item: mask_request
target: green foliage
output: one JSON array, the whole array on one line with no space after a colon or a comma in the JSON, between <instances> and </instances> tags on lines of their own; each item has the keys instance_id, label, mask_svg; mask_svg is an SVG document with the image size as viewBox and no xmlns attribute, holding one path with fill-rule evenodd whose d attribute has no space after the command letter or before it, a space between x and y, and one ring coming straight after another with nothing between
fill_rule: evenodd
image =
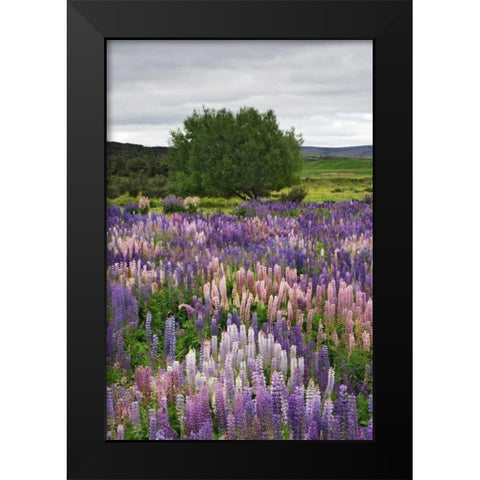
<instances>
[{"instance_id":1,"label":"green foliage","mask_svg":"<svg viewBox=\"0 0 480 480\"><path fill-rule=\"evenodd\" d=\"M166 176L160 174L150 177L146 178L141 186L141 191L143 195L150 197L160 197L166 195L165 183L166 185Z\"/></svg>"},{"instance_id":2,"label":"green foliage","mask_svg":"<svg viewBox=\"0 0 480 480\"><path fill-rule=\"evenodd\" d=\"M181 205L179 205L172 203L168 203L170 204L163 204L163 213L169 214L174 213L183 213L187 211L185 207Z\"/></svg>"},{"instance_id":3,"label":"green foliage","mask_svg":"<svg viewBox=\"0 0 480 480\"><path fill-rule=\"evenodd\" d=\"M119 368L114 367L111 367L107 368L107 386L109 386L113 384L117 384L121 385L123 384L123 380L124 372Z\"/></svg>"},{"instance_id":4,"label":"green foliage","mask_svg":"<svg viewBox=\"0 0 480 480\"><path fill-rule=\"evenodd\" d=\"M134 197L140 194L140 193L149 197L160 197L166 195L165 187L167 172L166 164L163 159L164 155L153 150L139 146L123 145L124 149L117 150L113 153L107 154L106 171L107 198L115 198L127 193Z\"/></svg>"},{"instance_id":5,"label":"green foliage","mask_svg":"<svg viewBox=\"0 0 480 480\"><path fill-rule=\"evenodd\" d=\"M127 177L122 177L114 175L107 178L106 187L107 198L116 198L129 191L130 187L130 179Z\"/></svg>"},{"instance_id":6,"label":"green foliage","mask_svg":"<svg viewBox=\"0 0 480 480\"><path fill-rule=\"evenodd\" d=\"M283 201L298 202L302 202L305 198L308 193L308 189L304 186L295 186L287 193L282 193L279 200Z\"/></svg>"},{"instance_id":7,"label":"green foliage","mask_svg":"<svg viewBox=\"0 0 480 480\"><path fill-rule=\"evenodd\" d=\"M170 425L176 433L180 436L181 432L181 425L178 416L175 404L176 403L170 402L168 404L168 411L169 423Z\"/></svg>"},{"instance_id":8,"label":"green foliage","mask_svg":"<svg viewBox=\"0 0 480 480\"><path fill-rule=\"evenodd\" d=\"M132 203L137 201L137 197L132 196L127 193L125 193L117 197L108 197L107 200L107 204L112 204L117 205L121 207L128 203L132 202Z\"/></svg>"},{"instance_id":9,"label":"green foliage","mask_svg":"<svg viewBox=\"0 0 480 480\"><path fill-rule=\"evenodd\" d=\"M253 307L251 311L257 313L257 322L259 330L261 329L262 325L268 321L267 315L268 313L268 308L267 306L260 303L258 303Z\"/></svg>"},{"instance_id":10,"label":"green foliage","mask_svg":"<svg viewBox=\"0 0 480 480\"><path fill-rule=\"evenodd\" d=\"M347 359L347 369L349 373L350 378L361 382L365 381L365 376L366 366L372 362L372 356L371 351L367 351L359 348L354 348L351 352Z\"/></svg>"},{"instance_id":11,"label":"green foliage","mask_svg":"<svg viewBox=\"0 0 480 480\"><path fill-rule=\"evenodd\" d=\"M365 191L372 192L373 163L371 158L351 158L327 157L323 158L320 156L311 156L304 154L305 159L304 166L300 175L302 179L302 185L309 189L305 201L318 202L346 200L354 199L363 200L365 195Z\"/></svg>"},{"instance_id":12,"label":"green foliage","mask_svg":"<svg viewBox=\"0 0 480 480\"><path fill-rule=\"evenodd\" d=\"M369 422L370 418L369 407L369 403L368 398L367 398L361 394L360 393L357 397L357 413L358 415L359 425L363 426L367 426Z\"/></svg>"},{"instance_id":13,"label":"green foliage","mask_svg":"<svg viewBox=\"0 0 480 480\"><path fill-rule=\"evenodd\" d=\"M138 367L149 362L149 351L147 347L146 337L146 333L144 329L135 327L135 328L126 327L124 331L124 343L126 355L131 357L132 372Z\"/></svg>"},{"instance_id":14,"label":"green foliage","mask_svg":"<svg viewBox=\"0 0 480 480\"><path fill-rule=\"evenodd\" d=\"M178 130L171 133L171 147L166 156L169 175L167 186L170 192L180 195L205 195L228 198L237 196L243 199L262 196L298 182L297 176L303 165L303 157L300 152L301 137L295 134L294 129L284 132L279 129L275 116L272 110L262 114L253 108L243 107L235 114L225 109L217 110L203 108L203 112L194 111L192 115L184 120L184 131Z\"/></svg>"},{"instance_id":15,"label":"green foliage","mask_svg":"<svg viewBox=\"0 0 480 480\"><path fill-rule=\"evenodd\" d=\"M192 320L187 320L182 321L181 325L184 331L182 335L178 335L176 345L176 356L177 360L182 361L191 348L195 348L198 352L200 345L198 332Z\"/></svg>"}]
</instances>

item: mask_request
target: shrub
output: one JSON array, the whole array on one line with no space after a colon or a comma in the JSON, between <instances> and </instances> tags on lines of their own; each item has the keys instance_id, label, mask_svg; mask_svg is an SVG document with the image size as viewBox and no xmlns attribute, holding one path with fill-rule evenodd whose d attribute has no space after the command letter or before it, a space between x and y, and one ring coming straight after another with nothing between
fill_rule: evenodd
<instances>
[{"instance_id":1,"label":"shrub","mask_svg":"<svg viewBox=\"0 0 480 480\"><path fill-rule=\"evenodd\" d=\"M150 197L162 197L166 194L165 185L166 181L166 177L160 174L152 177L147 178L143 185L142 190L143 195Z\"/></svg>"},{"instance_id":2,"label":"shrub","mask_svg":"<svg viewBox=\"0 0 480 480\"><path fill-rule=\"evenodd\" d=\"M284 201L295 202L302 202L306 196L308 192L308 190L303 186L294 186L290 191L286 193L282 193L280 196L280 200L286 202Z\"/></svg>"},{"instance_id":3,"label":"shrub","mask_svg":"<svg viewBox=\"0 0 480 480\"><path fill-rule=\"evenodd\" d=\"M115 176L107 177L106 188L107 198L116 198L128 192L129 183L129 179L126 177Z\"/></svg>"},{"instance_id":4,"label":"shrub","mask_svg":"<svg viewBox=\"0 0 480 480\"><path fill-rule=\"evenodd\" d=\"M184 202L181 198L177 197L174 195L169 195L163 200L162 204L164 213L172 213L179 212L177 213L186 212L186 210L184 206Z\"/></svg>"}]
</instances>

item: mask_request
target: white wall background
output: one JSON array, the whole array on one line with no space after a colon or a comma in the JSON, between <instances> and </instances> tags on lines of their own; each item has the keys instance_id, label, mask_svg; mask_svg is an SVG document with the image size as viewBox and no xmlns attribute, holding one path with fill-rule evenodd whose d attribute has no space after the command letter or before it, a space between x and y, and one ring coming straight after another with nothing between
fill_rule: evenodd
<instances>
[{"instance_id":1,"label":"white wall background","mask_svg":"<svg viewBox=\"0 0 480 480\"><path fill-rule=\"evenodd\" d=\"M2 3L0 98L1 163L0 186L1 203L0 250L1 328L0 332L1 404L0 438L3 442L0 466L0 477L11 479L35 478L56 480L66 478L66 327L66 239L66 9L64 0L41 2L30 1ZM414 0L414 405L414 480L478 479L479 390L478 381L480 335L479 294L479 162L480 112L477 23L479 17L473 1L459 0L455 2ZM33 245L42 264L35 264L28 254Z\"/></svg>"}]
</instances>

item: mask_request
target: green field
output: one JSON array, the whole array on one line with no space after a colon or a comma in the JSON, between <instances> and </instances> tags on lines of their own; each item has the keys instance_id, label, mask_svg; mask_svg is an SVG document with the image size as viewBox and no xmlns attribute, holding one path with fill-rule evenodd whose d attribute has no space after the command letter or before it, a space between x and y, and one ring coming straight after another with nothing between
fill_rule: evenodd
<instances>
[{"instance_id":1,"label":"green field","mask_svg":"<svg viewBox=\"0 0 480 480\"><path fill-rule=\"evenodd\" d=\"M317 202L362 199L368 194L372 193L373 184L372 180L373 172L373 162L371 158L327 158L309 154L305 156L307 160L300 174L301 184L309 190L305 201L313 201ZM199 208L206 213L211 213L215 211L221 211L225 213L231 212L242 200L235 198L230 199L216 198L202 198L199 203ZM124 195L113 200L109 199L108 203L122 205L129 201L137 201L139 197L132 197ZM161 199L151 199L152 210L161 212ZM271 199L278 199L282 192L289 192L289 187L279 192L273 192Z\"/></svg>"},{"instance_id":2,"label":"green field","mask_svg":"<svg viewBox=\"0 0 480 480\"><path fill-rule=\"evenodd\" d=\"M334 158L332 159L322 159L310 161L306 161L300 176L301 176L302 185L306 186L309 191L305 201L317 201L319 202L331 200L333 201L355 199L363 199L366 194L372 193L373 185L373 162L371 158L361 158L339 159Z\"/></svg>"}]
</instances>

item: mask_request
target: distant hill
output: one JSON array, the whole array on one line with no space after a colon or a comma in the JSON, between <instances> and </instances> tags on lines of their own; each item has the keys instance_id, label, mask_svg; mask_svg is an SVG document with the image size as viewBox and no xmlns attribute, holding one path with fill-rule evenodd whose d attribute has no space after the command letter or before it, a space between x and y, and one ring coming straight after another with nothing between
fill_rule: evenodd
<instances>
[{"instance_id":1,"label":"distant hill","mask_svg":"<svg viewBox=\"0 0 480 480\"><path fill-rule=\"evenodd\" d=\"M335 148L329 147L305 146L301 147L302 153L306 154L326 156L345 157L349 158L354 157L373 157L373 145L364 145L362 146L340 147ZM159 146L150 147L137 144L114 142L107 142L107 155L132 154L144 153L145 154L149 153L157 156L161 156L167 153L169 147Z\"/></svg>"},{"instance_id":2,"label":"distant hill","mask_svg":"<svg viewBox=\"0 0 480 480\"><path fill-rule=\"evenodd\" d=\"M167 153L168 147L158 146L153 147L149 147L137 144L114 142L107 142L107 155L116 155L129 153L136 154L140 153L148 154L163 155Z\"/></svg>"},{"instance_id":3,"label":"distant hill","mask_svg":"<svg viewBox=\"0 0 480 480\"><path fill-rule=\"evenodd\" d=\"M364 145L362 146L340 147L336 148L328 147L302 146L301 149L302 153L307 154L327 156L344 157L373 157L373 145Z\"/></svg>"}]
</instances>

